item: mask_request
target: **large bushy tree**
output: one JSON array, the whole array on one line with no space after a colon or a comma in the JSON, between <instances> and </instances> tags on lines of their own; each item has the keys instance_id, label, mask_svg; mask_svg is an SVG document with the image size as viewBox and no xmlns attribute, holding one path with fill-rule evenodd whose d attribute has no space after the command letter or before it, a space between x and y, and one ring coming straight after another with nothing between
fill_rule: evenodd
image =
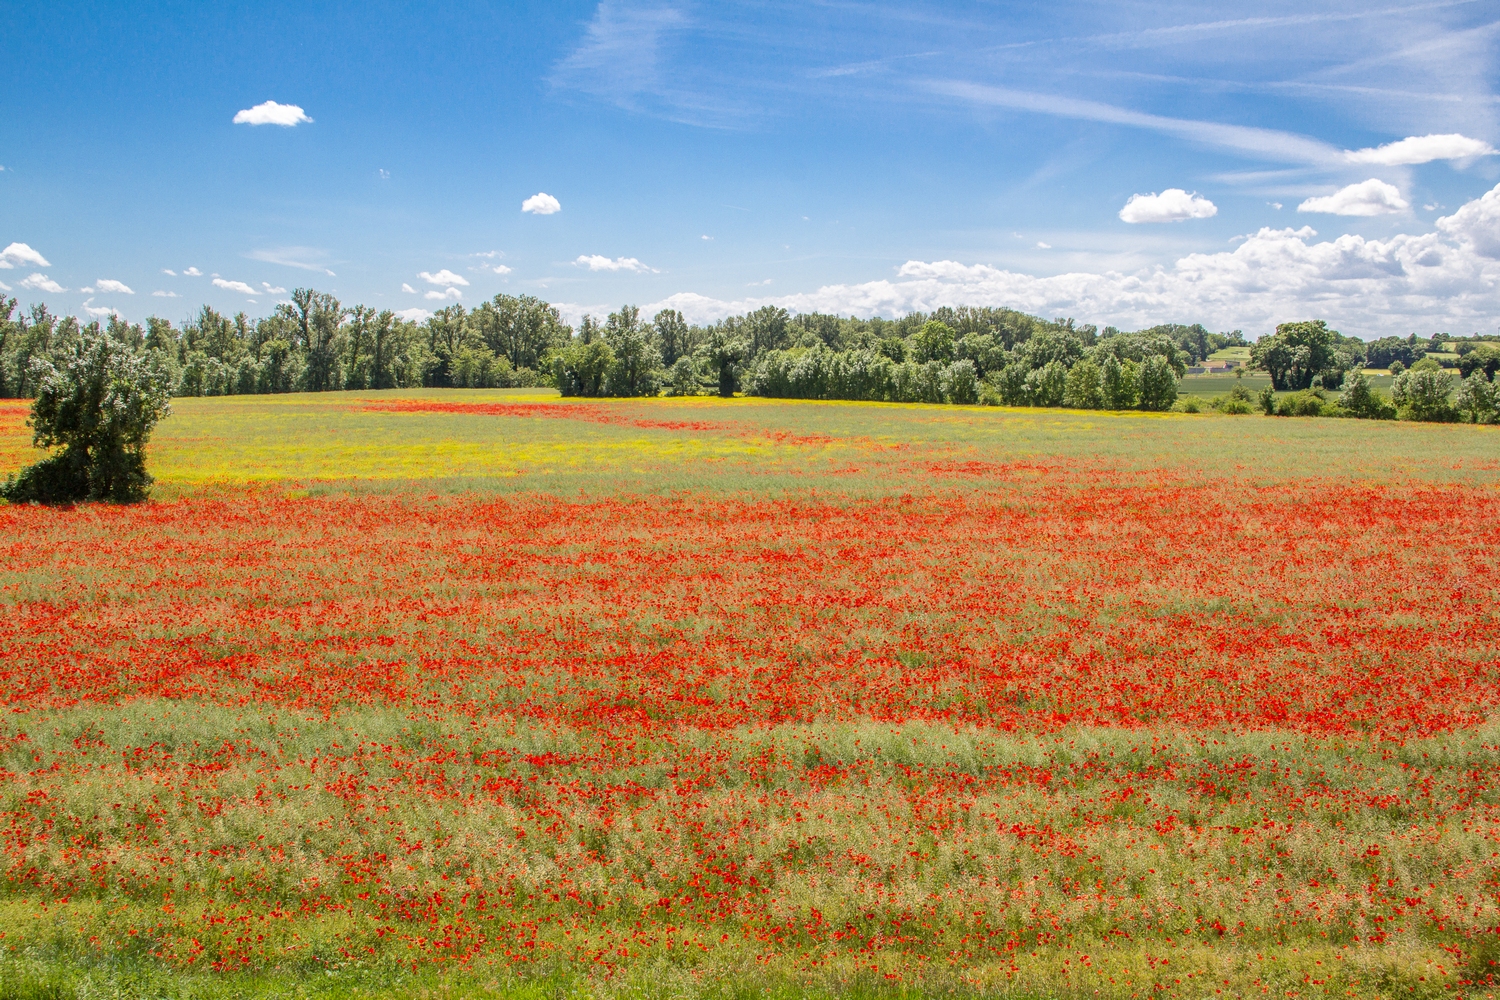
<instances>
[{"instance_id":1,"label":"large bushy tree","mask_svg":"<svg viewBox=\"0 0 1500 1000\"><path fill-rule=\"evenodd\" d=\"M59 450L0 485L0 493L11 502L69 503L89 500L128 503L144 499L152 481L145 466L145 443L159 420L169 412L169 379L144 356L93 323L65 353L32 361L32 375L38 388L30 419L35 446Z\"/></svg>"}]
</instances>

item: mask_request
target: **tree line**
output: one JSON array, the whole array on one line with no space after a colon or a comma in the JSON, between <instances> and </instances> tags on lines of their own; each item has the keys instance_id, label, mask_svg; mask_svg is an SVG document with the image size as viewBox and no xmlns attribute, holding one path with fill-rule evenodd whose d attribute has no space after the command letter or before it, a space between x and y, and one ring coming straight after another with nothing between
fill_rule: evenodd
<instances>
[{"instance_id":1,"label":"tree line","mask_svg":"<svg viewBox=\"0 0 1500 1000\"><path fill-rule=\"evenodd\" d=\"M207 306L178 325L155 316L138 325L113 317L87 326L37 305L18 315L15 300L0 300L0 396L31 397L38 393L38 361L70 349L91 328L138 354L172 396L428 387L492 388L550 386L569 396L730 395L743 392L767 397L1160 410L1179 405L1179 381L1189 366L1228 346L1250 346L1239 330L1214 334L1200 324L1163 324L1132 332L1040 317L1005 308L946 307L892 319L790 313L773 305L706 325L691 324L676 310L665 309L648 318L630 304L601 318L585 314L575 328L563 322L556 307L531 296L498 295L472 309L454 304L417 323L311 289L298 289L267 317L226 316ZM1269 413L1494 420L1500 351L1496 338L1390 337L1366 343L1313 321L1284 324L1252 345L1250 365L1269 374L1273 392L1257 397L1238 387L1213 404L1230 412L1248 412L1257 403ZM1372 390L1361 369L1386 366L1398 375L1390 397Z\"/></svg>"}]
</instances>

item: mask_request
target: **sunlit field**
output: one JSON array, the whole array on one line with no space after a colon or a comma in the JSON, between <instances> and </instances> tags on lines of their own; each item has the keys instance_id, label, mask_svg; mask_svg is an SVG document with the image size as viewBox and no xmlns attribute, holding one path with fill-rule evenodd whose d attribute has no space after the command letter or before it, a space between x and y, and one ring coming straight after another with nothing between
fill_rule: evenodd
<instances>
[{"instance_id":1,"label":"sunlit field","mask_svg":"<svg viewBox=\"0 0 1500 1000\"><path fill-rule=\"evenodd\" d=\"M0 507L0 850L0 996L570 996L1447 997L1500 993L1500 427L1399 422L715 399L581 401L520 389L179 399L151 443L154 501L131 507ZM0 475L31 460L23 403L0 403Z\"/></svg>"}]
</instances>

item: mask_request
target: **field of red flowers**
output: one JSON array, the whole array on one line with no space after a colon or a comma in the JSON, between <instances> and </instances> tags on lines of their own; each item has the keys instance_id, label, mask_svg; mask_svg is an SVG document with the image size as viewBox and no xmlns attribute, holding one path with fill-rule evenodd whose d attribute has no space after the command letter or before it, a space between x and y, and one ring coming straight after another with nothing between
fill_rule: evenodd
<instances>
[{"instance_id":1,"label":"field of red flowers","mask_svg":"<svg viewBox=\"0 0 1500 1000\"><path fill-rule=\"evenodd\" d=\"M1468 476L1289 474L1279 455L1293 421L1221 417L1139 420L1128 427L1146 451L1193 426L1243 428L1232 470L1099 460L1085 433L1050 449L966 445L910 407L841 408L838 431L790 406L756 412L754 433L806 451L798 486L755 490L713 455L652 489L561 491L434 492L417 479L393 489L229 483L134 508L0 509L0 996L73 990L134 975L152 995L296 989L669 996L882 993L1036 996L1491 996L1500 987L1500 491L1493 468ZM640 433L699 441L746 431L733 404L703 404L703 413L582 410L571 434ZM1438 427L1380 446L1409 461L1486 428ZM489 430L560 416L509 403L465 414ZM878 488L842 490L851 455L862 452L881 467Z\"/></svg>"}]
</instances>

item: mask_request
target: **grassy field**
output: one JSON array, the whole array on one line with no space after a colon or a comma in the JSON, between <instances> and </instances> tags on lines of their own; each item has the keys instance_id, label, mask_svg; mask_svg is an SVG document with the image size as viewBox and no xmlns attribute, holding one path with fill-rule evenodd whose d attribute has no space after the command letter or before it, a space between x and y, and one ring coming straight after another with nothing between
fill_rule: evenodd
<instances>
[{"instance_id":1,"label":"grassy field","mask_svg":"<svg viewBox=\"0 0 1500 1000\"><path fill-rule=\"evenodd\" d=\"M0 508L0 998L109 996L922 997L1493 996L1500 957L1500 563L1500 428L1387 422L712 399L579 402L536 391L301 395L179 400L151 444L157 499L135 508ZM0 402L0 475L29 460L22 404Z\"/></svg>"}]
</instances>

